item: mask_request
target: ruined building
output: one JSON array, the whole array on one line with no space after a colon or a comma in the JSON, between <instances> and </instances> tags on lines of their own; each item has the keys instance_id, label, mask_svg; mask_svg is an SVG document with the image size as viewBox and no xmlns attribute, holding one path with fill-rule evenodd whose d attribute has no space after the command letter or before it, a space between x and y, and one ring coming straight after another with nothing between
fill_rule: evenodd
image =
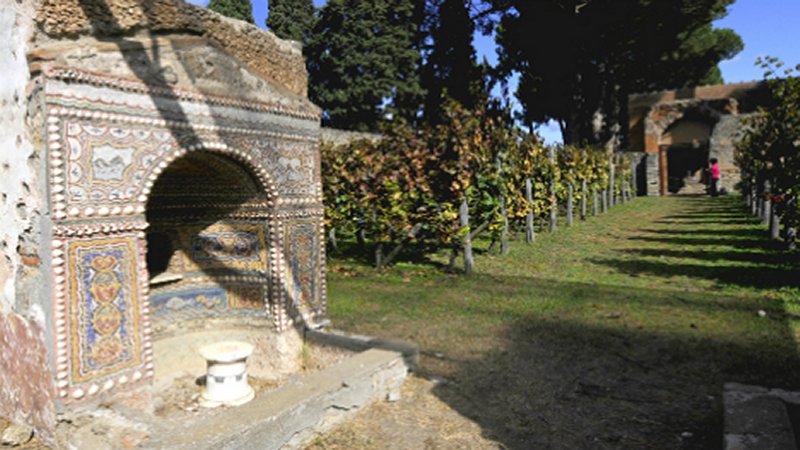
<instances>
[{"instance_id":1,"label":"ruined building","mask_svg":"<svg viewBox=\"0 0 800 450\"><path fill-rule=\"evenodd\" d=\"M99 403L109 395L128 392L165 380L192 364L193 347L223 331L257 344L252 370L289 371L304 327L314 327L325 321L325 290L320 173L318 148L320 111L307 98L307 78L301 49L257 28L175 0L18 0L0 5L0 115L0 415L34 426L40 436L51 442L59 413Z\"/></svg>"},{"instance_id":2,"label":"ruined building","mask_svg":"<svg viewBox=\"0 0 800 450\"><path fill-rule=\"evenodd\" d=\"M721 186L731 192L739 179L739 173L734 164L734 146L744 118L754 113L759 105L765 105L769 98L767 87L762 81L745 83L705 86L633 95L629 97L630 133L630 152L646 152L641 171L639 192L648 195L664 195L683 191L689 184L701 184L703 171L708 165L709 158L717 158L722 172Z\"/></svg>"}]
</instances>

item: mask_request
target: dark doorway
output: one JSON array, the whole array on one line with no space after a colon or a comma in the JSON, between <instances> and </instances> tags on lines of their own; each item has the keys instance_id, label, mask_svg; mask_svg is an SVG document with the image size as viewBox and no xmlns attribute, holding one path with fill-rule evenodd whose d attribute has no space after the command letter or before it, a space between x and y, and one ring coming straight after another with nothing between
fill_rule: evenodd
<instances>
[{"instance_id":1,"label":"dark doorway","mask_svg":"<svg viewBox=\"0 0 800 450\"><path fill-rule=\"evenodd\" d=\"M689 188L694 192L699 190L703 190L706 182L705 177L705 170L708 164L709 152L708 142L694 144L682 144L672 145L667 148L668 190L671 193L678 193Z\"/></svg>"}]
</instances>

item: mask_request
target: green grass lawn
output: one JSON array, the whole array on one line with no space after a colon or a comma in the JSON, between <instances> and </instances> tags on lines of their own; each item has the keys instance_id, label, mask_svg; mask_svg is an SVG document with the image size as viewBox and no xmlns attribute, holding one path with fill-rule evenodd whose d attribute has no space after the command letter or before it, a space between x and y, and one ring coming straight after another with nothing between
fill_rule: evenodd
<instances>
[{"instance_id":1,"label":"green grass lawn","mask_svg":"<svg viewBox=\"0 0 800 450\"><path fill-rule=\"evenodd\" d=\"M329 314L335 326L348 331L417 342L423 351L419 375L447 379L434 393L461 414L479 424L484 435L510 448L556 447L561 448L720 448L722 382L733 381L787 388L800 388L800 369L796 341L800 308L800 260L767 240L764 228L745 213L738 198L669 197L641 198L569 228L562 225L556 234L539 233L534 245L515 240L507 257L487 253L487 242L477 242L476 274L470 277L441 271L444 255L433 255L428 263L399 263L386 272L378 272L354 260L332 257L328 276Z\"/></svg>"}]
</instances>

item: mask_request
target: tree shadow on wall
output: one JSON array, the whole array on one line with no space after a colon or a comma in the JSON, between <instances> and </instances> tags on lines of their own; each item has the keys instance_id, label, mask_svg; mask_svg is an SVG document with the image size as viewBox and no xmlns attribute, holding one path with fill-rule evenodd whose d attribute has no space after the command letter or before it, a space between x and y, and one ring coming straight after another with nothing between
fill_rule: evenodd
<instances>
[{"instance_id":1,"label":"tree shadow on wall","mask_svg":"<svg viewBox=\"0 0 800 450\"><path fill-rule=\"evenodd\" d=\"M753 300L719 298L698 294L548 282L548 287L536 286L532 290L551 289L576 294L604 306L632 297L652 299L655 307L668 306L676 313L658 323L640 322L625 314L610 315L600 309L579 320L544 312L512 321L501 337L503 344L482 358L463 357L450 361L451 370L438 368L431 358L423 358L422 372L447 378L433 389L435 394L452 408L481 426L484 436L510 449L553 448L575 449L664 448L709 449L722 447L722 383L732 381L792 389L799 387L800 364L787 316L779 305ZM748 331L746 321L720 330L696 318L709 314L722 321L721 316L755 317L755 310L767 307L769 315L766 333ZM507 279L507 285L541 283L530 279L524 281ZM483 315L502 314L487 304Z\"/></svg>"}]
</instances>

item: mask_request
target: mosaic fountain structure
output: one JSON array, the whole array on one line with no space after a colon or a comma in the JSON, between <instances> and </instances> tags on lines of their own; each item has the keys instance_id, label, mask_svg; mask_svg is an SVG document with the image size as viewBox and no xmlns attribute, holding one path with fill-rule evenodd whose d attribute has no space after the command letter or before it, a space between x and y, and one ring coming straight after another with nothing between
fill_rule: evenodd
<instances>
[{"instance_id":1,"label":"mosaic fountain structure","mask_svg":"<svg viewBox=\"0 0 800 450\"><path fill-rule=\"evenodd\" d=\"M34 426L46 440L53 435L59 413L92 405L110 396L152 385L162 367L183 365L181 358L198 345L193 337L227 328L254 339L264 358L279 369L305 330L325 322L324 242L318 142L320 110L307 100L305 66L300 48L269 33L176 0L25 0L0 11L0 22L14 25L6 41L17 59L1 61L11 80L2 95L14 93L14 122L0 131L0 143L23 155L16 176L25 188L26 221L3 210L2 229L18 245L4 246L6 260L0 270L5 289L0 300L0 414ZM3 184L4 195L17 192Z\"/></svg>"}]
</instances>

